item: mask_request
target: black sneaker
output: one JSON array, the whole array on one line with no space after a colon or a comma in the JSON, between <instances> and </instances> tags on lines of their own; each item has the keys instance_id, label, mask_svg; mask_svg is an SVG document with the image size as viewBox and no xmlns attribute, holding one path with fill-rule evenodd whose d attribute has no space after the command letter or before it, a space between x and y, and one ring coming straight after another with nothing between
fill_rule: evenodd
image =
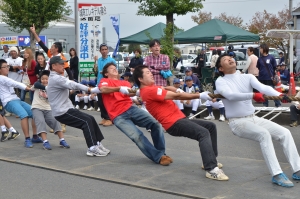
<instances>
[{"instance_id":1,"label":"black sneaker","mask_svg":"<svg viewBox=\"0 0 300 199\"><path fill-rule=\"evenodd\" d=\"M11 136L7 139L10 140L15 140L19 135L20 137L20 133L17 131L15 132L11 132Z\"/></svg>"},{"instance_id":2,"label":"black sneaker","mask_svg":"<svg viewBox=\"0 0 300 199\"><path fill-rule=\"evenodd\" d=\"M2 133L1 142L3 142L7 140L8 140L8 138L10 134L10 132L6 130L7 131L3 131Z\"/></svg>"}]
</instances>

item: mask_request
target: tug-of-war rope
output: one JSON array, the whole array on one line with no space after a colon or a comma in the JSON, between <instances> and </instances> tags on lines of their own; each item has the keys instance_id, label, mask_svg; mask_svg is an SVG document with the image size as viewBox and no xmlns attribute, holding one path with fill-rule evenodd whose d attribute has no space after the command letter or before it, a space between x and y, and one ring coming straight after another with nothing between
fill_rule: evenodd
<instances>
[{"instance_id":1,"label":"tug-of-war rope","mask_svg":"<svg viewBox=\"0 0 300 199\"><path fill-rule=\"evenodd\" d=\"M269 96L263 95L264 99L267 100L285 100L290 102L291 101L300 101L300 98L298 97L289 96L285 95L281 96ZM213 94L209 93L208 95L212 98L226 98L222 96L223 95L217 94Z\"/></svg>"}]
</instances>

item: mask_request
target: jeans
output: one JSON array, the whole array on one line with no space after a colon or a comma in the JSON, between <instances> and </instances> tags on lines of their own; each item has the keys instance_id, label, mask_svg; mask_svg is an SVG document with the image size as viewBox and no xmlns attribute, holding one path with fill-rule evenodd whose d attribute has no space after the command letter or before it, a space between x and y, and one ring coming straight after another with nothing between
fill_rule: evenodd
<instances>
[{"instance_id":1,"label":"jeans","mask_svg":"<svg viewBox=\"0 0 300 199\"><path fill-rule=\"evenodd\" d=\"M31 106L25 102L22 101L18 99L19 100L13 100L8 102L5 107L6 111L13 113L18 116L21 120L27 117L32 118L32 115Z\"/></svg>"},{"instance_id":2,"label":"jeans","mask_svg":"<svg viewBox=\"0 0 300 199\"><path fill-rule=\"evenodd\" d=\"M116 127L120 130L135 143L144 155L156 163L159 163L161 158L165 153L165 142L163 129L160 123L159 123L146 111L142 110L135 106L131 106L129 109L114 119L114 123ZM151 134L153 145L152 145L144 134L135 126L144 127L147 129L151 129Z\"/></svg>"},{"instance_id":3,"label":"jeans","mask_svg":"<svg viewBox=\"0 0 300 199\"><path fill-rule=\"evenodd\" d=\"M252 140L259 142L263 156L265 160L269 170L272 176L282 173L282 171L277 158L275 152L273 144L272 139L278 141L283 148L284 153L288 161L291 166L293 172L296 172L300 170L300 158L295 145L294 140L289 130L271 121L252 115L241 118L229 118L229 126L233 132L233 134L239 137Z\"/></svg>"},{"instance_id":4,"label":"jeans","mask_svg":"<svg viewBox=\"0 0 300 199\"><path fill-rule=\"evenodd\" d=\"M271 80L260 80L261 83L272 87L273 88L275 88L273 84L273 81ZM275 106L277 107L281 106L280 100L274 100ZM264 106L267 107L268 107L268 100L265 100L263 103Z\"/></svg>"},{"instance_id":5,"label":"jeans","mask_svg":"<svg viewBox=\"0 0 300 199\"><path fill-rule=\"evenodd\" d=\"M217 132L216 125L213 123L208 121L198 120L191 120L184 118L185 119L180 119L171 126L167 131L171 136L185 137L196 140L199 142L200 152L202 157L202 161L205 169L207 171L209 171L217 167L217 162L216 157L218 156L217 143Z\"/></svg>"},{"instance_id":6,"label":"jeans","mask_svg":"<svg viewBox=\"0 0 300 199\"><path fill-rule=\"evenodd\" d=\"M29 92L30 101L32 104L33 99L34 91L30 91L22 90L21 91L20 97L21 101L25 101L25 97L27 92Z\"/></svg>"},{"instance_id":7,"label":"jeans","mask_svg":"<svg viewBox=\"0 0 300 199\"><path fill-rule=\"evenodd\" d=\"M298 121L298 114L300 114L300 110L297 109L295 105L291 105L290 108L290 117L292 122Z\"/></svg>"}]
</instances>

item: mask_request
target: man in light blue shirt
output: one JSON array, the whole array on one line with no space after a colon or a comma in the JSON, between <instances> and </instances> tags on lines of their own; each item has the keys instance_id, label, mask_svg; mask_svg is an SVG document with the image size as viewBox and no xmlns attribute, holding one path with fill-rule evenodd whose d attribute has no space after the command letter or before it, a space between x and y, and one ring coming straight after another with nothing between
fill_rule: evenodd
<instances>
[{"instance_id":1,"label":"man in light blue shirt","mask_svg":"<svg viewBox=\"0 0 300 199\"><path fill-rule=\"evenodd\" d=\"M97 86L103 77L102 71L104 66L108 63L114 63L116 66L116 62L112 57L108 56L108 48L107 44L101 44L100 47L100 52L102 56L98 60L98 69L97 82ZM111 126L112 124L102 100L102 95L100 92L98 95L98 107L100 108L102 120L99 124L100 125L107 126Z\"/></svg>"}]
</instances>

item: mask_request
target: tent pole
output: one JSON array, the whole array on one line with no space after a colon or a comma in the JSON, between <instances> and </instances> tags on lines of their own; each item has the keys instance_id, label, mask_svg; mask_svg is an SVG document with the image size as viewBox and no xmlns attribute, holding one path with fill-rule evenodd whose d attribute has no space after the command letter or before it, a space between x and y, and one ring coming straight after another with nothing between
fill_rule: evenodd
<instances>
[{"instance_id":1,"label":"tent pole","mask_svg":"<svg viewBox=\"0 0 300 199\"><path fill-rule=\"evenodd\" d=\"M290 37L290 47L289 51L290 51L289 55L290 65L290 73L293 73L293 53L294 55L293 48L293 34L291 33L289 33Z\"/></svg>"},{"instance_id":2,"label":"tent pole","mask_svg":"<svg viewBox=\"0 0 300 199\"><path fill-rule=\"evenodd\" d=\"M226 39L225 44L226 48L224 49L226 49L225 53L227 53L227 41Z\"/></svg>"}]
</instances>

